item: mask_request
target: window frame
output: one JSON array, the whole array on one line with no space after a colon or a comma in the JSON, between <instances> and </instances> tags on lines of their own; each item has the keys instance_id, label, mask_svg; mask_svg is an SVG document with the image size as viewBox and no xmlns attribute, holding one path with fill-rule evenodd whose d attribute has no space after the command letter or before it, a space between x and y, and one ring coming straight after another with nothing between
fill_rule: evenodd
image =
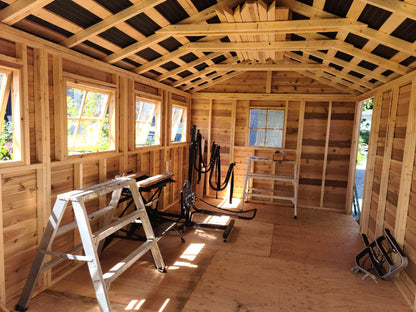
<instances>
[{"instance_id":1,"label":"window frame","mask_svg":"<svg viewBox=\"0 0 416 312\"><path fill-rule=\"evenodd\" d=\"M12 120L11 119L13 130L12 138L13 144L12 146L13 150L13 159L0 161L0 167L7 166L19 165L27 161L27 148L24 144L24 140L25 134L24 127L27 127L27 121L24 114L23 103L22 99L25 97L23 90L21 66L14 67L4 66L0 63L0 72L8 77L7 78L6 83L1 85L0 96L0 111L2 114L0 118L1 119L0 124L2 130L4 120L4 116L6 113L9 96L11 100Z\"/></svg>"},{"instance_id":2,"label":"window frame","mask_svg":"<svg viewBox=\"0 0 416 312\"><path fill-rule=\"evenodd\" d=\"M118 139L116 134L117 124L117 110L115 105L116 89L115 87L89 81L84 81L77 79L66 78L64 86L65 100L65 109L63 113L65 114L65 124L64 128L65 140L65 157L84 157L88 155L93 155L97 153L112 153L117 152L118 146ZM78 125L82 120L89 121L87 120L94 121L95 120L100 122L100 126L98 131L101 131L107 111L108 109L109 137L109 149L103 150L70 153L68 129L68 124L69 120L79 120ZM101 118L82 118L82 111L80 111L79 118L69 117L68 115L67 88L73 88L87 92L102 93L108 95L108 99ZM95 147L97 147L99 138L98 138ZM78 131L74 131L75 135ZM86 99L87 94L85 94Z\"/></svg>"},{"instance_id":3,"label":"window frame","mask_svg":"<svg viewBox=\"0 0 416 312\"><path fill-rule=\"evenodd\" d=\"M143 96L143 94L137 92L135 93L134 110L134 147L137 149L149 148L156 147L160 147L162 144L162 139L161 118L161 108L162 104L160 99L157 99L150 97ZM136 120L136 113L137 101L140 101L144 103L150 103L155 105L154 112L152 116L152 120L155 115L155 134L159 139L159 144L149 144L137 145L137 125L141 122ZM151 123L153 122L151 120L148 132L145 138L147 138L149 133L151 129Z\"/></svg>"},{"instance_id":4,"label":"window frame","mask_svg":"<svg viewBox=\"0 0 416 312\"><path fill-rule=\"evenodd\" d=\"M170 144L175 144L186 143L187 141L187 137L188 131L187 132L188 123L187 125L188 119L188 108L186 105L177 103L172 103L171 107L170 122L170 135L169 140ZM182 117L182 132L181 141L176 141L172 140L172 137L173 133L177 134L178 128L179 130L180 118L175 126L173 123L173 110L174 108L178 108L183 110ZM174 131L172 130L177 129Z\"/></svg>"},{"instance_id":5,"label":"window frame","mask_svg":"<svg viewBox=\"0 0 416 312\"><path fill-rule=\"evenodd\" d=\"M287 116L287 109L283 107L249 107L248 123L247 142L247 146L253 148L263 148L284 149L285 147L286 132ZM259 127L254 128L250 127L251 113L252 110L265 111L266 111L266 126L263 128L257 128ZM269 113L269 111L281 111L284 113L283 120L283 127L281 128L268 128L267 125L267 121ZM266 146L267 130L281 130L282 132L282 143L280 147L274 146ZM250 130L253 130L251 129L256 129L265 130L264 144L260 146L261 145L250 145Z\"/></svg>"}]
</instances>

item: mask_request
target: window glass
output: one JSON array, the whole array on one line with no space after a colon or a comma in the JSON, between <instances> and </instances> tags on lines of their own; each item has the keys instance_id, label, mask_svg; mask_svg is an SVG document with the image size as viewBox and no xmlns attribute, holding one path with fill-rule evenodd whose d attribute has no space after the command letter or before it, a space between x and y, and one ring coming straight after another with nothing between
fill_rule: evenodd
<instances>
[{"instance_id":1,"label":"window glass","mask_svg":"<svg viewBox=\"0 0 416 312\"><path fill-rule=\"evenodd\" d=\"M250 110L249 135L249 146L270 147L281 148L283 145L284 111L282 110L271 110L265 109L263 110L255 109Z\"/></svg>"},{"instance_id":2,"label":"window glass","mask_svg":"<svg viewBox=\"0 0 416 312\"><path fill-rule=\"evenodd\" d=\"M114 149L115 144L114 139L110 138L110 127L114 127L114 125L110 125L109 116L114 113L114 107L110 107L110 100L111 94L106 91L96 91L86 89L79 87L72 87L67 87L67 122L68 144L68 154L71 155L75 154L93 152L110 150Z\"/></svg>"},{"instance_id":3,"label":"window glass","mask_svg":"<svg viewBox=\"0 0 416 312\"><path fill-rule=\"evenodd\" d=\"M160 126L159 128L160 120L160 113L159 115L160 104L156 102L143 101L137 98L136 101L136 124L135 128L136 138L136 146L140 146L159 145L160 143Z\"/></svg>"},{"instance_id":4,"label":"window glass","mask_svg":"<svg viewBox=\"0 0 416 312\"><path fill-rule=\"evenodd\" d=\"M172 109L172 116L171 137L171 142L185 142L186 140L186 109L182 107L173 106Z\"/></svg>"}]
</instances>

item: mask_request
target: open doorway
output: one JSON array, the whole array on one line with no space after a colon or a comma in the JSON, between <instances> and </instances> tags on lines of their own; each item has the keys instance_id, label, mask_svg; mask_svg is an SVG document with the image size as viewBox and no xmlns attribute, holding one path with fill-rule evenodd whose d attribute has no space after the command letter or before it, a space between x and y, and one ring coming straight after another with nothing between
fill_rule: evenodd
<instances>
[{"instance_id":1,"label":"open doorway","mask_svg":"<svg viewBox=\"0 0 416 312\"><path fill-rule=\"evenodd\" d=\"M358 148L357 153L356 172L355 176L354 195L352 213L353 218L359 222L361 214L362 202L367 159L368 146L370 134L372 116L373 106L373 102L374 98L370 98L362 101L362 110L360 126L360 130Z\"/></svg>"}]
</instances>

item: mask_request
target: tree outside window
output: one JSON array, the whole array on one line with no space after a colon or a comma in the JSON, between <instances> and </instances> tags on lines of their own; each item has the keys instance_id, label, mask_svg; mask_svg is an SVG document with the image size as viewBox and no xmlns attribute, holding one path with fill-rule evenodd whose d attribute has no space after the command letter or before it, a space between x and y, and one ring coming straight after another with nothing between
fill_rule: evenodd
<instances>
[{"instance_id":1,"label":"tree outside window","mask_svg":"<svg viewBox=\"0 0 416 312\"><path fill-rule=\"evenodd\" d=\"M256 109L251 109L250 112L249 137L249 146L267 147L282 148L283 146L284 113L285 114L284 110Z\"/></svg>"},{"instance_id":2,"label":"tree outside window","mask_svg":"<svg viewBox=\"0 0 416 312\"><path fill-rule=\"evenodd\" d=\"M135 118L136 122L135 131L136 137L135 141L136 143L136 147L144 146L159 145L160 143L160 115L159 113L160 107L159 103L142 100L140 98L136 98L136 116Z\"/></svg>"},{"instance_id":3,"label":"tree outside window","mask_svg":"<svg viewBox=\"0 0 416 312\"><path fill-rule=\"evenodd\" d=\"M0 161L21 160L20 116L20 103L14 102L20 97L12 97L12 90L13 80L18 81L18 79L14 79L18 72L15 70L0 67L0 132ZM16 85L14 93L18 93L19 88Z\"/></svg>"},{"instance_id":4,"label":"tree outside window","mask_svg":"<svg viewBox=\"0 0 416 312\"><path fill-rule=\"evenodd\" d=\"M114 129L114 121L110 121L111 117L114 113L114 108L111 104L111 99L113 95L109 92L100 90L90 89L83 87L68 85L67 90L67 113L68 149L68 154L71 155L75 154L101 151L114 150L115 146L114 137L110 134L112 129Z\"/></svg>"},{"instance_id":5,"label":"tree outside window","mask_svg":"<svg viewBox=\"0 0 416 312\"><path fill-rule=\"evenodd\" d=\"M171 129L171 142L185 142L186 140L186 109L183 107L176 106L172 106L172 117L171 122L172 120Z\"/></svg>"}]
</instances>

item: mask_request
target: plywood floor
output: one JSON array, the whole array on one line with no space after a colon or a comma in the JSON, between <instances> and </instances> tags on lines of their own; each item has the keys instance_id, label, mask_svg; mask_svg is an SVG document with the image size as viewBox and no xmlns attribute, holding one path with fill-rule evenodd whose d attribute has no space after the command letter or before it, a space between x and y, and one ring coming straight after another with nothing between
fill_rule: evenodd
<instances>
[{"instance_id":1,"label":"plywood floor","mask_svg":"<svg viewBox=\"0 0 416 312\"><path fill-rule=\"evenodd\" d=\"M195 229L185 233L186 242L182 243L173 231L158 243L169 271L165 275L155 270L150 254L143 257L111 285L110 296L113 311L185 311L213 311L217 312L238 311L242 312L285 311L376 311L403 312L412 311L390 281L381 281L377 284L370 279L362 281L359 275L351 274L350 269L354 263L354 257L362 247L357 225L350 216L312 210L301 210L298 219L294 221L292 208L258 204L259 212L253 221L238 220L228 242L224 244L220 231ZM99 311L88 272L85 265L49 289L31 300L28 311L45 312ZM135 247L135 242L124 240L107 249L103 254L102 263L104 270L110 267Z\"/></svg>"}]
</instances>

